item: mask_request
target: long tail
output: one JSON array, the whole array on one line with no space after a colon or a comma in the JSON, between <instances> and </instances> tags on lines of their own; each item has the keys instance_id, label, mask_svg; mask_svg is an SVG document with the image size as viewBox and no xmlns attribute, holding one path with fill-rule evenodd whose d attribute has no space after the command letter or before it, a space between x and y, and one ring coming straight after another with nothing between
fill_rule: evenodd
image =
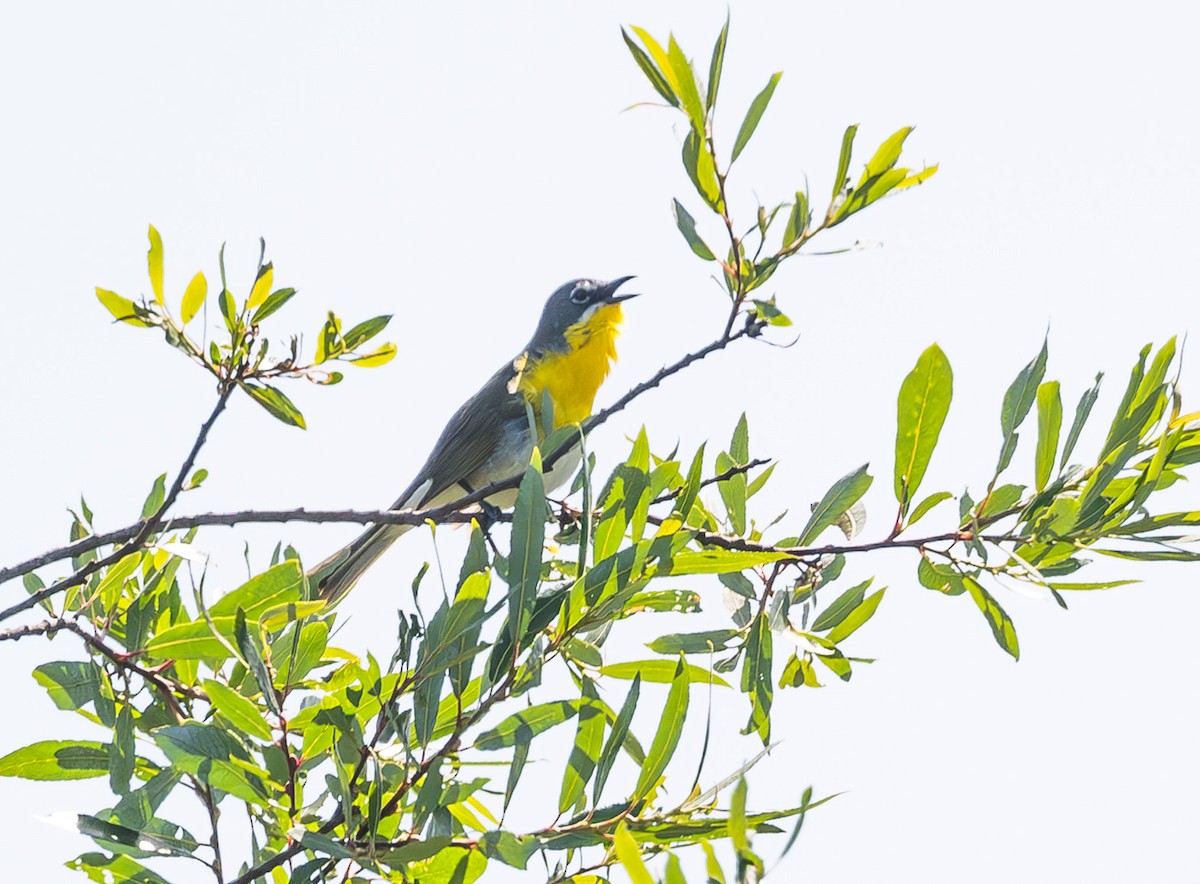
<instances>
[{"instance_id":1,"label":"long tail","mask_svg":"<svg viewBox=\"0 0 1200 884\"><path fill-rule=\"evenodd\" d=\"M388 548L397 539L415 526L407 525L380 525L366 531L350 544L338 551L308 572L309 584L318 587L318 597L332 605L350 591L361 576Z\"/></svg>"}]
</instances>

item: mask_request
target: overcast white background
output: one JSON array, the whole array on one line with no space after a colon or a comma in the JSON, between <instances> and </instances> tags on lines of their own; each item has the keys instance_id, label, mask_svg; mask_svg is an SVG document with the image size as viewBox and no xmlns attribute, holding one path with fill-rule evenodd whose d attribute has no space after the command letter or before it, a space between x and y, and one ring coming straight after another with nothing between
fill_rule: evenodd
<instances>
[{"instance_id":1,"label":"overcast white background","mask_svg":"<svg viewBox=\"0 0 1200 884\"><path fill-rule=\"evenodd\" d=\"M669 217L672 195L702 214L679 164L680 120L662 109L621 110L653 95L620 41L618 24L633 21L662 36L671 28L703 67L726 10L723 2L659 3L379 4L26 4L8 10L0 39L0 264L5 332L0 367L0 563L9 564L64 541L71 507L84 492L103 529L132 522L154 476L177 466L212 403L210 381L150 332L109 324L93 286L146 294L146 223L165 238L167 295L176 301L197 268L216 281L216 249L226 241L232 287L248 288L262 234L279 283L301 293L272 323L278 333L315 332L329 307L351 322L386 312L401 355L386 369L350 372L340 388L289 386L311 429L284 428L247 400L236 400L199 461L212 476L180 505L184 511L293 506L367 508L388 504L419 465L450 411L528 338L546 294L569 277L638 274L619 362L601 402L718 333L725 303ZM1108 374L1096 421L1110 414L1137 349L1196 329L1200 126L1194 13L1185 4L734 3L719 126L727 148L747 104L776 69L786 71L771 108L736 169L732 199L749 225L752 193L771 204L810 182L817 204L829 190L843 127L861 123L856 171L882 137L914 123L905 158L942 165L929 185L878 206L816 242L816 249L869 240L885 246L840 257L797 259L770 283L801 337L793 349L733 348L664 385L597 432L592 444L609 465L644 422L657 451L727 438L740 411L748 412L753 453L781 461L759 513L791 509L794 528L833 480L864 461L872 462L869 538L889 522L896 389L922 349L937 340L954 365L956 397L926 489L985 485L998 450L1000 396L1050 328L1050 376L1061 379L1068 410L1098 369ZM750 804L762 808L794 803L805 786L848 793L814 813L777 879L821 882L1196 881L1196 579L1195 567L1144 567L1139 586L1071 599L1073 609L1003 594L1022 641L1019 665L998 650L973 603L920 589L911 553L854 560L850 577L875 573L890 589L877 617L850 642L852 652L880 659L843 686L776 693L775 735L784 742L751 776ZM0 782L0 849L11 880L78 880L60 864L91 845L38 820L52 811L93 812L108 802L104 780L50 786ZM71 637L2 645L0 754L38 738L100 735L53 705L28 674L38 662L82 656ZM386 655L407 581L432 548L412 534L348 600L342 644ZM250 538L260 565L277 538L290 539L313 562L352 535L350 528L286 527L202 534L213 561L209 584L231 589L244 574L240 544ZM649 656L635 641L672 629L720 628L724 616L715 584L699 618L657 622L606 647L610 661ZM755 739L724 735L708 763L708 781L757 752ZM719 725L742 724L744 700L723 697ZM557 795L558 764L529 768ZM1173 508L1197 508L1196 491L1183 487ZM685 790L693 770L681 764L669 785ZM1087 576L1128 575L1101 560ZM1190 353L1184 394L1200 388ZM1033 454L1025 447L1014 465L1028 477ZM5 605L22 595L16 582L0 588ZM649 708L637 725L648 740L655 719Z\"/></svg>"}]
</instances>

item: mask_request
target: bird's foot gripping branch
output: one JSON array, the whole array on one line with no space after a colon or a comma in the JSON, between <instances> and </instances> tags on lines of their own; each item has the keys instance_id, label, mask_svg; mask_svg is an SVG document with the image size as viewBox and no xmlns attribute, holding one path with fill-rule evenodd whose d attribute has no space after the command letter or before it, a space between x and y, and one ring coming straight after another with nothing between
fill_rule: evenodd
<instances>
[{"instance_id":1,"label":"bird's foot gripping branch","mask_svg":"<svg viewBox=\"0 0 1200 884\"><path fill-rule=\"evenodd\" d=\"M666 452L642 430L621 462L600 476L594 456L584 457L569 499L547 503L542 469L580 441L578 427L542 439L528 470L431 509L400 512L258 511L180 515L177 501L206 477L196 458L230 397L244 391L280 421L303 428L301 413L278 386L291 377L336 384L335 362L370 366L390 360L395 346L363 350L388 322L380 316L346 329L332 313L318 334L314 357L302 360L297 340L271 351L261 325L293 296L262 260L246 298L234 298L225 282L213 298L201 273L187 285L179 306L164 296L162 243L151 228L150 297L138 303L101 289L99 298L116 319L157 330L216 381L217 399L180 468L155 480L138 520L101 534L82 500L66 545L1 570L0 641L71 633L82 651L39 665L33 674L57 707L79 714L78 727L60 739L2 748L0 775L39 780L108 779L112 806L75 809L74 827L99 845L68 864L95 879L154 882L205 867L218 882L305 882L373 875L390 880L475 880L493 863L547 870L548 881L598 882L605 866L621 863L637 882L652 880L645 863L663 853L665 881L683 881L679 851L698 844L711 878L723 877L713 843L727 842L738 881L762 877L761 835L790 832L779 848L790 849L808 810L822 803L799 789L794 805L758 813L748 809L746 773L771 749L778 691L850 679L871 652L860 632L885 597L866 565L875 550L910 550L915 573L899 590L970 596L1002 649L1018 656L1015 626L1003 609L1007 582L1065 601L1070 592L1119 586L1086 556L1195 561L1198 512L1157 513L1158 497L1200 459L1200 413L1185 414L1178 397L1175 343L1141 352L1101 442L1087 458L1079 454L1097 413L1098 380L1068 413L1058 382L1046 380L1047 347L1019 371L1000 404L997 461L959 493L921 490L953 396L950 362L935 344L899 385L891 505L876 533L862 531L871 476L865 465L802 497L804 517L761 512L775 461L752 454L747 419L739 421L724 451ZM812 240L883 197L927 180L934 170L897 167L908 128L884 140L854 184L849 176L856 126L845 131L828 208L814 216L807 189L775 208L755 207L750 225L732 211L725 184L774 95L778 73L749 105L726 156L717 152L716 107L728 30L725 26L702 79L673 38L665 46L637 28L625 41L656 93L687 122L683 167L704 209L699 220L676 200L674 218L692 253L715 268L728 298L716 335L583 421L591 429L699 360L788 324L781 297L762 290ZM444 597L422 567L386 654L332 646L335 615L317 595L294 548L276 548L259 574L221 595L204 589L204 527L295 520L390 525L472 521L465 508L507 487L517 492L496 548L472 525L464 561L441 574ZM729 716L761 751L732 771L688 749ZM667 612L689 618L636 651L624 637Z\"/></svg>"}]
</instances>

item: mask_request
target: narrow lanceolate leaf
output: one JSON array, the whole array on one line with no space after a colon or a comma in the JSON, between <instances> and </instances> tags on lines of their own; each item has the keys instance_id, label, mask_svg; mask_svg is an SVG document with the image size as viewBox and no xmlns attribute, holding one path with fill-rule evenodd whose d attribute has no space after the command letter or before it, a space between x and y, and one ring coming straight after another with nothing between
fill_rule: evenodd
<instances>
[{"instance_id":1,"label":"narrow lanceolate leaf","mask_svg":"<svg viewBox=\"0 0 1200 884\"><path fill-rule=\"evenodd\" d=\"M715 104L717 97L723 67L723 63L728 36L730 18L727 10L727 18L714 47L710 63L705 105L706 109L711 110Z\"/></svg>"},{"instance_id":2,"label":"narrow lanceolate leaf","mask_svg":"<svg viewBox=\"0 0 1200 884\"><path fill-rule=\"evenodd\" d=\"M252 315L252 323L259 323L283 307L296 293L296 289L290 287L279 289L271 293Z\"/></svg>"},{"instance_id":3,"label":"narrow lanceolate leaf","mask_svg":"<svg viewBox=\"0 0 1200 884\"><path fill-rule=\"evenodd\" d=\"M585 789L597 765L603 742L605 717L594 682L584 677L582 695L574 745L570 754L560 790L559 807L560 814L568 811L582 801Z\"/></svg>"},{"instance_id":4,"label":"narrow lanceolate leaf","mask_svg":"<svg viewBox=\"0 0 1200 884\"><path fill-rule=\"evenodd\" d=\"M858 187L864 187L871 179L876 178L892 170L900 157L904 142L912 131L912 127L903 127L885 140L867 163Z\"/></svg>"},{"instance_id":5,"label":"narrow lanceolate leaf","mask_svg":"<svg viewBox=\"0 0 1200 884\"><path fill-rule=\"evenodd\" d=\"M940 503L953 497L952 493L944 491L940 491L929 495L914 508L907 522L909 526L913 525L931 510Z\"/></svg>"},{"instance_id":6,"label":"narrow lanceolate leaf","mask_svg":"<svg viewBox=\"0 0 1200 884\"><path fill-rule=\"evenodd\" d=\"M1016 430L1024 420L1035 401L1038 388L1044 375L1048 353L1047 343L1044 339L1040 353L1019 372L1005 394L1002 406L1001 423L1004 442L996 471L997 475L1008 467L1016 447Z\"/></svg>"},{"instance_id":7,"label":"narrow lanceolate leaf","mask_svg":"<svg viewBox=\"0 0 1200 884\"><path fill-rule=\"evenodd\" d=\"M593 791L593 805L598 805L600 797L612 766L629 732L630 725L640 694L641 676L637 675L633 680L625 701L614 722L598 760L594 774Z\"/></svg>"},{"instance_id":8,"label":"narrow lanceolate leaf","mask_svg":"<svg viewBox=\"0 0 1200 884\"><path fill-rule=\"evenodd\" d=\"M898 407L894 485L895 494L903 512L907 512L927 468L949 409L952 396L952 370L946 357L938 345L934 344L923 352L913 370L903 382L898 399Z\"/></svg>"},{"instance_id":9,"label":"narrow lanceolate leaf","mask_svg":"<svg viewBox=\"0 0 1200 884\"><path fill-rule=\"evenodd\" d=\"M306 430L306 424L302 414L286 395L276 388L247 383L242 383L242 388L257 402L271 414L283 423L301 428Z\"/></svg>"},{"instance_id":10,"label":"narrow lanceolate leaf","mask_svg":"<svg viewBox=\"0 0 1200 884\"><path fill-rule=\"evenodd\" d=\"M48 740L34 743L14 751L0 758L0 776L10 776L33 780L69 780L99 777L108 774L110 761L107 744L91 741L70 741Z\"/></svg>"},{"instance_id":11,"label":"narrow lanceolate leaf","mask_svg":"<svg viewBox=\"0 0 1200 884\"><path fill-rule=\"evenodd\" d=\"M505 719L496 726L480 735L475 742L475 748L486 751L490 751L514 746L535 736L574 717L579 709L579 702L555 701L533 706L512 715Z\"/></svg>"},{"instance_id":12,"label":"narrow lanceolate leaf","mask_svg":"<svg viewBox=\"0 0 1200 884\"><path fill-rule=\"evenodd\" d=\"M150 224L148 232L150 247L148 253L148 270L155 303L161 306L164 302L163 285L163 248L161 238L155 227Z\"/></svg>"},{"instance_id":13,"label":"narrow lanceolate leaf","mask_svg":"<svg viewBox=\"0 0 1200 884\"><path fill-rule=\"evenodd\" d=\"M702 259L708 261L716 260L715 256L696 231L695 220L679 202L676 198L673 202L673 211L678 228L695 254Z\"/></svg>"},{"instance_id":14,"label":"narrow lanceolate leaf","mask_svg":"<svg viewBox=\"0 0 1200 884\"><path fill-rule=\"evenodd\" d=\"M243 661L252 674L260 689L268 708L278 716L280 709L273 685L273 678L264 661L258 638L248 627L244 609L239 608L235 615L234 636L235 644Z\"/></svg>"},{"instance_id":15,"label":"narrow lanceolate leaf","mask_svg":"<svg viewBox=\"0 0 1200 884\"><path fill-rule=\"evenodd\" d=\"M1040 384L1037 393L1038 423L1038 435L1035 462L1035 471L1036 491L1041 492L1047 484L1053 469L1062 421L1062 405L1059 384L1056 380Z\"/></svg>"},{"instance_id":16,"label":"narrow lanceolate leaf","mask_svg":"<svg viewBox=\"0 0 1200 884\"><path fill-rule=\"evenodd\" d=\"M393 343L388 343L369 353L359 356L351 357L349 361L359 367L377 367L385 364L391 361L395 356L397 352L397 346Z\"/></svg>"},{"instance_id":17,"label":"narrow lanceolate leaf","mask_svg":"<svg viewBox=\"0 0 1200 884\"><path fill-rule=\"evenodd\" d=\"M1066 467L1083 428L1099 395L1099 390L1103 377L1103 373L1098 373L1095 378L1093 386L1082 395L1076 409L1072 425L1068 433L1060 460L1060 470Z\"/></svg>"},{"instance_id":18,"label":"narrow lanceolate leaf","mask_svg":"<svg viewBox=\"0 0 1200 884\"><path fill-rule=\"evenodd\" d=\"M707 142L690 129L682 148L682 160L686 171L698 192L709 206L719 212L723 207L719 184L713 159L707 148Z\"/></svg>"},{"instance_id":19,"label":"narrow lanceolate leaf","mask_svg":"<svg viewBox=\"0 0 1200 884\"><path fill-rule=\"evenodd\" d=\"M272 290L273 278L273 265L269 262L260 268L246 305L249 310L254 310L265 302Z\"/></svg>"},{"instance_id":20,"label":"narrow lanceolate leaf","mask_svg":"<svg viewBox=\"0 0 1200 884\"><path fill-rule=\"evenodd\" d=\"M668 43L667 57L673 77L673 83L681 100L682 106L690 121L693 131L703 134L705 130L705 115L694 72L689 61L672 34Z\"/></svg>"},{"instance_id":21,"label":"narrow lanceolate leaf","mask_svg":"<svg viewBox=\"0 0 1200 884\"><path fill-rule=\"evenodd\" d=\"M668 694L654 738L649 748L630 801L635 802L647 796L657 784L673 755L681 734L689 703L689 677L687 665L681 657L677 667L676 675Z\"/></svg>"},{"instance_id":22,"label":"narrow lanceolate leaf","mask_svg":"<svg viewBox=\"0 0 1200 884\"><path fill-rule=\"evenodd\" d=\"M97 287L96 292L97 298L108 311L117 319L139 327L148 327L147 323L137 317L137 309L132 301L121 296L114 292Z\"/></svg>"},{"instance_id":23,"label":"narrow lanceolate leaf","mask_svg":"<svg viewBox=\"0 0 1200 884\"><path fill-rule=\"evenodd\" d=\"M832 201L835 202L846 186L846 181L852 154L853 143L857 130L857 123L847 127L844 134L833 188Z\"/></svg>"},{"instance_id":24,"label":"narrow lanceolate leaf","mask_svg":"<svg viewBox=\"0 0 1200 884\"><path fill-rule=\"evenodd\" d=\"M540 457L535 449L533 464L527 468L520 485L514 510L508 573L509 592L508 601L510 635L515 647L524 637L535 604L538 584L540 579L546 516L544 486Z\"/></svg>"},{"instance_id":25,"label":"narrow lanceolate leaf","mask_svg":"<svg viewBox=\"0 0 1200 884\"><path fill-rule=\"evenodd\" d=\"M963 579L971 596L985 617L998 644L1015 659L1019 659L1019 645L1012 620L995 599L972 577L964 575Z\"/></svg>"},{"instance_id":26,"label":"narrow lanceolate leaf","mask_svg":"<svg viewBox=\"0 0 1200 884\"><path fill-rule=\"evenodd\" d=\"M868 465L864 464L841 478L829 489L814 509L800 537L799 545L804 546L812 542L824 530L832 525L856 503L870 487L874 478L867 474Z\"/></svg>"},{"instance_id":27,"label":"narrow lanceolate leaf","mask_svg":"<svg viewBox=\"0 0 1200 884\"><path fill-rule=\"evenodd\" d=\"M828 640L836 644L847 638L868 621L877 609L887 589L881 589L868 596L842 619L826 636Z\"/></svg>"},{"instance_id":28,"label":"narrow lanceolate leaf","mask_svg":"<svg viewBox=\"0 0 1200 884\"><path fill-rule=\"evenodd\" d=\"M259 709L253 702L237 691L227 685L212 679L205 679L203 683L204 690L215 709L241 732L269 743L272 738L272 732Z\"/></svg>"},{"instance_id":29,"label":"narrow lanceolate leaf","mask_svg":"<svg viewBox=\"0 0 1200 884\"><path fill-rule=\"evenodd\" d=\"M669 660L649 660L615 663L600 667L599 674L606 677L621 679L629 679L640 678L643 682L656 683L673 683L679 678L679 664ZM728 682L703 667L692 664L685 664L685 674L692 683L706 684L711 683L718 686L729 687Z\"/></svg>"},{"instance_id":30,"label":"narrow lanceolate leaf","mask_svg":"<svg viewBox=\"0 0 1200 884\"><path fill-rule=\"evenodd\" d=\"M188 285L184 293L181 305L181 321L186 325L197 315L207 296L207 282L202 272L197 272Z\"/></svg>"},{"instance_id":31,"label":"narrow lanceolate leaf","mask_svg":"<svg viewBox=\"0 0 1200 884\"><path fill-rule=\"evenodd\" d=\"M632 56L657 93L672 106L679 107L679 101L667 79L646 53L631 39L623 27L621 31L623 39Z\"/></svg>"},{"instance_id":32,"label":"narrow lanceolate leaf","mask_svg":"<svg viewBox=\"0 0 1200 884\"><path fill-rule=\"evenodd\" d=\"M384 330L391 320L392 315L380 315L357 324L343 334L343 344L347 350L354 350L361 344L376 336Z\"/></svg>"},{"instance_id":33,"label":"narrow lanceolate leaf","mask_svg":"<svg viewBox=\"0 0 1200 884\"><path fill-rule=\"evenodd\" d=\"M625 823L620 822L615 832L613 847L616 855L633 884L655 884L653 877L650 873L642 857L640 848Z\"/></svg>"},{"instance_id":34,"label":"narrow lanceolate leaf","mask_svg":"<svg viewBox=\"0 0 1200 884\"><path fill-rule=\"evenodd\" d=\"M765 613L757 615L751 627L746 641L741 683L741 690L749 695L752 709L750 718L742 734L757 733L765 745L770 742L770 713L773 697L772 659L772 637L768 617Z\"/></svg>"},{"instance_id":35,"label":"narrow lanceolate leaf","mask_svg":"<svg viewBox=\"0 0 1200 884\"><path fill-rule=\"evenodd\" d=\"M746 146L753 135L773 95L775 89L783 73L777 71L771 77L768 83L752 102L743 121L735 140L731 157L731 162L735 161Z\"/></svg>"}]
</instances>

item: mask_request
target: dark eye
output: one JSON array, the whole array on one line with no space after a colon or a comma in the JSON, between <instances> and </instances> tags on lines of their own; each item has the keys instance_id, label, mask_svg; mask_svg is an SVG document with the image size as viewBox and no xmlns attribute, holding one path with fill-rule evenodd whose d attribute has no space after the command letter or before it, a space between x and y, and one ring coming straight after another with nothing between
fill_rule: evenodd
<instances>
[{"instance_id":1,"label":"dark eye","mask_svg":"<svg viewBox=\"0 0 1200 884\"><path fill-rule=\"evenodd\" d=\"M589 302L590 296L590 292L581 286L577 286L571 291L570 298L571 302L577 305L583 305Z\"/></svg>"}]
</instances>

